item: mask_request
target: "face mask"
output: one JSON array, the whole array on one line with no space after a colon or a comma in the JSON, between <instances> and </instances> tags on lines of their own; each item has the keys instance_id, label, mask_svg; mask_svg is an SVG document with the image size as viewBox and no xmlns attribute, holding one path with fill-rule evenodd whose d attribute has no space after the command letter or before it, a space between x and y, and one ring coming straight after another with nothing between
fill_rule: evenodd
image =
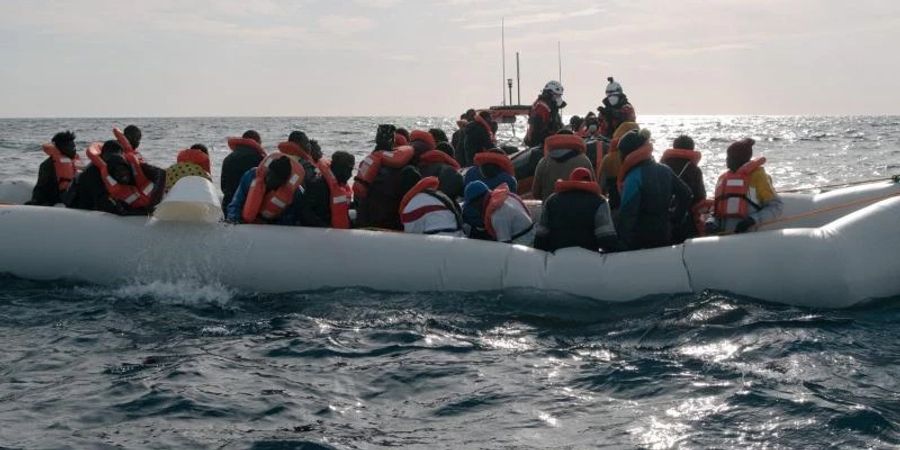
<instances>
[{"instance_id":1,"label":"face mask","mask_svg":"<svg viewBox=\"0 0 900 450\"><path fill-rule=\"evenodd\" d=\"M588 127L588 131L591 135L592 134L596 133L597 129L597 125L596 125L593 124Z\"/></svg>"},{"instance_id":2,"label":"face mask","mask_svg":"<svg viewBox=\"0 0 900 450\"><path fill-rule=\"evenodd\" d=\"M561 95L554 95L553 98L557 106L562 106L563 102L562 97Z\"/></svg>"},{"instance_id":3,"label":"face mask","mask_svg":"<svg viewBox=\"0 0 900 450\"><path fill-rule=\"evenodd\" d=\"M611 106L615 106L619 103L620 97L617 95L611 95L607 97L608 101Z\"/></svg>"}]
</instances>

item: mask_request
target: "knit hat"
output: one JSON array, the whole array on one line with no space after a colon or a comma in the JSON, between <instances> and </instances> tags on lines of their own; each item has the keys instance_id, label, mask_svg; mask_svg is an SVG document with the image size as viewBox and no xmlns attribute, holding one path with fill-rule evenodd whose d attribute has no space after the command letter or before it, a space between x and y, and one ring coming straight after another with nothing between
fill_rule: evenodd
<instances>
[{"instance_id":1,"label":"knit hat","mask_svg":"<svg viewBox=\"0 0 900 450\"><path fill-rule=\"evenodd\" d=\"M573 169L569 177L569 181L593 181L593 177L591 171L586 168L582 167L577 168Z\"/></svg>"},{"instance_id":2,"label":"knit hat","mask_svg":"<svg viewBox=\"0 0 900 450\"><path fill-rule=\"evenodd\" d=\"M469 203L476 200L483 195L489 192L489 188L484 182L480 181L473 181L466 185L464 193L464 199L466 203Z\"/></svg>"},{"instance_id":3,"label":"knit hat","mask_svg":"<svg viewBox=\"0 0 900 450\"><path fill-rule=\"evenodd\" d=\"M745 138L731 144L727 149L727 156L738 161L749 161L752 156L753 150L754 140L750 138Z\"/></svg>"},{"instance_id":4,"label":"knit hat","mask_svg":"<svg viewBox=\"0 0 900 450\"><path fill-rule=\"evenodd\" d=\"M614 139L612 140L619 139L624 135L630 131L639 129L639 125L634 122L623 122L614 132L612 138Z\"/></svg>"},{"instance_id":5,"label":"knit hat","mask_svg":"<svg viewBox=\"0 0 900 450\"><path fill-rule=\"evenodd\" d=\"M649 129L642 129L638 130L634 130L630 131L620 138L618 145L618 149L623 159L627 154L636 150L645 144L649 140L650 134Z\"/></svg>"}]
</instances>

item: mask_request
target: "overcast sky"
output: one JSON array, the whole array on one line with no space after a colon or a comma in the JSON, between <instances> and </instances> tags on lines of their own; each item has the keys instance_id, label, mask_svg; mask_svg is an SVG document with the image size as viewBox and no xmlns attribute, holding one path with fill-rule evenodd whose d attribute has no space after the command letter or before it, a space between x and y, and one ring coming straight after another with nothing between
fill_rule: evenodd
<instances>
[{"instance_id":1,"label":"overcast sky","mask_svg":"<svg viewBox=\"0 0 900 450\"><path fill-rule=\"evenodd\" d=\"M439 0L0 0L0 117L77 116L455 115L467 108L500 103L501 82L500 19L506 18L507 76L515 77L514 51L522 52L522 101L529 104L546 81L557 78L557 41L561 41L567 114L582 114L599 104L609 74L618 79L640 114L900 114L900 0L635 0L629 1Z\"/></svg>"}]
</instances>

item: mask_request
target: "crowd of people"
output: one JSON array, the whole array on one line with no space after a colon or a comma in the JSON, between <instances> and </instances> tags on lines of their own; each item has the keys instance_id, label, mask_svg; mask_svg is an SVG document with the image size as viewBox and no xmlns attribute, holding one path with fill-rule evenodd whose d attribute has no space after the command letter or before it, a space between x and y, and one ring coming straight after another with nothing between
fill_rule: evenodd
<instances>
[{"instance_id":1,"label":"crowd of people","mask_svg":"<svg viewBox=\"0 0 900 450\"><path fill-rule=\"evenodd\" d=\"M451 139L440 129L410 131L388 124L377 126L374 148L357 164L353 154L336 150L326 159L319 143L302 131L291 131L275 151L266 151L259 133L251 129L226 141L231 151L222 163L220 182L225 220L231 223L390 230L419 234L436 234L532 245L547 252L569 247L612 252L668 246L699 235L747 232L781 215L782 203L763 167L766 158L753 159L753 139L745 138L728 146L726 168L718 180L713 198L708 199L699 163L701 157L691 136L679 135L657 163L650 132L638 124L635 111L619 83L610 77L602 105L582 118L575 116L564 126L560 110L566 106L562 84L548 81L531 108L525 144L544 149L527 194L544 203L537 224L521 194L515 168L507 152L496 145L497 126L489 111L470 110L461 115ZM49 157L41 164L30 204L102 211L120 215L148 215L180 178L197 175L212 181L209 149L198 143L178 152L174 163L165 169L146 163L140 151L142 132L132 124L121 131L113 129L114 139L88 146L85 161L77 154L74 132L59 132L42 148ZM603 142L593 161L589 156L586 140Z\"/></svg>"}]
</instances>

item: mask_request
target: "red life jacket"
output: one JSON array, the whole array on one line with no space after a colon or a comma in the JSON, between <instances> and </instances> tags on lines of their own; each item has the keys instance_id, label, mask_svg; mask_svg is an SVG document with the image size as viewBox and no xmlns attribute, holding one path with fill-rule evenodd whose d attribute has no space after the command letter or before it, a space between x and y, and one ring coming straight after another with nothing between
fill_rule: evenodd
<instances>
[{"instance_id":1,"label":"red life jacket","mask_svg":"<svg viewBox=\"0 0 900 450\"><path fill-rule=\"evenodd\" d=\"M411 200L417 195L427 190L437 190L439 186L439 178L432 176L423 178L412 188L405 194L400 203L399 212L402 218L403 212Z\"/></svg>"},{"instance_id":2,"label":"red life jacket","mask_svg":"<svg viewBox=\"0 0 900 450\"><path fill-rule=\"evenodd\" d=\"M78 174L84 169L81 161L77 154L71 158L65 155L56 147L51 143L42 144L43 151L50 157L53 162L58 184L58 190L61 192L67 189Z\"/></svg>"},{"instance_id":3,"label":"red life jacket","mask_svg":"<svg viewBox=\"0 0 900 450\"><path fill-rule=\"evenodd\" d=\"M503 171L515 177L515 170L512 162L507 155L488 151L484 151L476 154L474 157L474 162L475 166L480 167L486 164L492 164L500 166Z\"/></svg>"},{"instance_id":4,"label":"red life jacket","mask_svg":"<svg viewBox=\"0 0 900 450\"><path fill-rule=\"evenodd\" d=\"M663 154L660 162L664 162L670 159L684 159L689 161L695 165L698 165L703 155L699 151L684 149L667 149Z\"/></svg>"},{"instance_id":5,"label":"red life jacket","mask_svg":"<svg viewBox=\"0 0 900 450\"><path fill-rule=\"evenodd\" d=\"M597 153L597 160L598 162L595 168L595 176L598 181L603 179L602 167L602 163L603 159L607 156L618 158L618 145L619 139L613 139L609 141L609 147L606 155L602 155L602 142L598 142Z\"/></svg>"},{"instance_id":6,"label":"red life jacket","mask_svg":"<svg viewBox=\"0 0 900 450\"><path fill-rule=\"evenodd\" d=\"M539 98L533 103L533 104L529 113L529 124L532 117L540 117L543 124L547 124L551 120L552 110L546 102ZM530 123L528 129L524 138L524 142L531 142L531 141L534 130Z\"/></svg>"},{"instance_id":7,"label":"red life jacket","mask_svg":"<svg viewBox=\"0 0 900 450\"><path fill-rule=\"evenodd\" d=\"M143 208L151 205L153 194L157 187L154 183L150 182L144 174L135 152L126 153L122 154L130 167L135 179L135 186L121 184L114 179L109 172L107 164L101 157L102 143L92 143L87 150L87 154L92 163L98 167L103 182L109 196L115 200L123 203L133 208Z\"/></svg>"},{"instance_id":8,"label":"red life jacket","mask_svg":"<svg viewBox=\"0 0 900 450\"><path fill-rule=\"evenodd\" d=\"M653 146L648 142L647 142L639 148L628 155L623 162L618 175L617 184L620 195L624 193L623 189L626 175L637 165L652 158Z\"/></svg>"},{"instance_id":9,"label":"red life jacket","mask_svg":"<svg viewBox=\"0 0 900 450\"><path fill-rule=\"evenodd\" d=\"M394 138L394 148L408 145L409 143L408 139L403 134L399 133L395 133Z\"/></svg>"},{"instance_id":10,"label":"red life jacket","mask_svg":"<svg viewBox=\"0 0 900 450\"><path fill-rule=\"evenodd\" d=\"M486 202L485 209L483 216L483 220L486 232L495 240L497 239L496 232L493 227L493 215L506 201L511 195L521 206L525 211L529 211L527 207L518 195L510 193L508 185L504 183L491 191L489 197Z\"/></svg>"},{"instance_id":11,"label":"red life jacket","mask_svg":"<svg viewBox=\"0 0 900 450\"><path fill-rule=\"evenodd\" d=\"M240 146L249 147L256 151L262 158L266 158L266 152L264 148L259 143L252 139L247 138L233 137L228 137L227 140L227 144L229 148L233 151Z\"/></svg>"},{"instance_id":12,"label":"red life jacket","mask_svg":"<svg viewBox=\"0 0 900 450\"><path fill-rule=\"evenodd\" d=\"M410 142L419 141L423 142L427 144L427 151L435 150L436 146L436 142L433 136L429 132L422 130L413 130L410 134Z\"/></svg>"},{"instance_id":13,"label":"red life jacket","mask_svg":"<svg viewBox=\"0 0 900 450\"><path fill-rule=\"evenodd\" d=\"M751 174L757 169L765 164L766 158L760 158L746 163L735 172L727 171L720 176L717 182L714 201L714 213L717 219L735 218L742 219L749 216L751 206L756 210L762 209L750 196L750 182Z\"/></svg>"},{"instance_id":14,"label":"red life jacket","mask_svg":"<svg viewBox=\"0 0 900 450\"><path fill-rule=\"evenodd\" d=\"M442 164L452 166L455 170L459 170L461 166L454 158L440 150L431 150L422 154L419 158L419 167L434 164Z\"/></svg>"},{"instance_id":15,"label":"red life jacket","mask_svg":"<svg viewBox=\"0 0 900 450\"><path fill-rule=\"evenodd\" d=\"M544 157L548 156L550 151L564 149L574 150L581 154L586 153L586 145L583 139L577 135L565 134L556 134L547 137L544 142Z\"/></svg>"},{"instance_id":16,"label":"red life jacket","mask_svg":"<svg viewBox=\"0 0 900 450\"><path fill-rule=\"evenodd\" d=\"M407 165L414 155L414 149L409 146L400 146L391 151L376 150L364 158L360 163L357 171L357 175L354 177L353 192L357 199L361 199L366 197L368 193L368 188L375 179L383 166L394 168L401 168Z\"/></svg>"},{"instance_id":17,"label":"red life jacket","mask_svg":"<svg viewBox=\"0 0 900 450\"><path fill-rule=\"evenodd\" d=\"M117 141L122 148L125 154L132 153L136 154L137 159L140 163L144 163L144 158L137 150L133 148L130 142L123 132L117 128L113 128L113 133Z\"/></svg>"},{"instance_id":18,"label":"red life jacket","mask_svg":"<svg viewBox=\"0 0 900 450\"><path fill-rule=\"evenodd\" d=\"M273 220L280 216L287 207L293 202L295 193L304 180L305 174L304 170L300 164L292 158L288 158L291 164L291 174L287 182L274 191L266 192L265 180L270 164L281 157L288 157L281 153L275 152L265 158L256 169L256 175L250 186L248 194L242 210L242 220L246 223L261 223L260 217L266 220Z\"/></svg>"},{"instance_id":19,"label":"red life jacket","mask_svg":"<svg viewBox=\"0 0 900 450\"><path fill-rule=\"evenodd\" d=\"M592 193L598 196L601 196L600 188L596 181L556 180L554 187L554 192L557 193L572 191L583 191Z\"/></svg>"},{"instance_id":20,"label":"red life jacket","mask_svg":"<svg viewBox=\"0 0 900 450\"><path fill-rule=\"evenodd\" d=\"M298 144L293 142L283 142L278 144L278 150L284 154L294 156L303 159L311 164L316 165L316 161L309 155L309 153Z\"/></svg>"},{"instance_id":21,"label":"red life jacket","mask_svg":"<svg viewBox=\"0 0 900 450\"><path fill-rule=\"evenodd\" d=\"M178 153L176 161L178 163L187 163L194 164L200 167L209 174L211 170L209 155L198 149L184 149Z\"/></svg>"},{"instance_id":22,"label":"red life jacket","mask_svg":"<svg viewBox=\"0 0 900 450\"><path fill-rule=\"evenodd\" d=\"M341 185L337 180L330 167L330 163L321 160L317 165L318 170L326 182L329 189L330 203L331 227L339 229L348 229L351 227L349 215L350 205L353 193L351 187L345 184Z\"/></svg>"}]
</instances>

